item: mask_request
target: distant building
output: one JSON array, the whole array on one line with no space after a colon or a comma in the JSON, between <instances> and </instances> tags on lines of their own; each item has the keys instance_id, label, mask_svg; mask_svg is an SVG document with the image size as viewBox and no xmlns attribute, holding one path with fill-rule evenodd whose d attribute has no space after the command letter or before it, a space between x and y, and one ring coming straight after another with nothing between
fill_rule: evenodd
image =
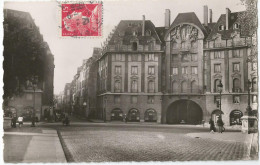
<instances>
[{"instance_id":1,"label":"distant building","mask_svg":"<svg viewBox=\"0 0 260 165\"><path fill-rule=\"evenodd\" d=\"M31 120L33 110L35 109L36 115L40 120L45 109L53 106L53 84L54 62L54 58L47 43L43 41L43 37L31 16L28 12L16 11L17 10L4 9L4 60L3 64L4 74L4 109L6 112L11 110L14 113L25 116L25 119Z\"/></svg>"}]
</instances>

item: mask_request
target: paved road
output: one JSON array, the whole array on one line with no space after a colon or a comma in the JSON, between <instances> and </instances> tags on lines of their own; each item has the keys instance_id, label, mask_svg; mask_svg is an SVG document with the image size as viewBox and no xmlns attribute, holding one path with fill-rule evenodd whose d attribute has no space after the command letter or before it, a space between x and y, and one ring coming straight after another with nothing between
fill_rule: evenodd
<instances>
[{"instance_id":1,"label":"paved road","mask_svg":"<svg viewBox=\"0 0 260 165\"><path fill-rule=\"evenodd\" d=\"M203 160L245 160L248 152L247 144L240 140L236 140L236 132L234 132L234 141L222 141L214 139L200 138L188 135L192 133L203 132L208 132L207 128L183 126L151 125L125 124L110 124L72 123L72 125L68 127L64 126L58 126L54 124L45 125L47 126L55 128L59 131L65 153L69 162L97 162L140 161L180 161Z\"/></svg>"}]
</instances>

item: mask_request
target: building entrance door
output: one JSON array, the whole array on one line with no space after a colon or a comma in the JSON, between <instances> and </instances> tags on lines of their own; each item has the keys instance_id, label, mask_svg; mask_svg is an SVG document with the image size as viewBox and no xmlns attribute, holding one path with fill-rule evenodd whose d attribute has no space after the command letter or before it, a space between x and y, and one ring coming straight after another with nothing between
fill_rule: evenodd
<instances>
[{"instance_id":1,"label":"building entrance door","mask_svg":"<svg viewBox=\"0 0 260 165\"><path fill-rule=\"evenodd\" d=\"M167 110L166 117L167 124L200 124L202 120L203 114L201 107L196 103L194 101L188 100L180 100L176 101L171 104L170 105Z\"/></svg>"}]
</instances>

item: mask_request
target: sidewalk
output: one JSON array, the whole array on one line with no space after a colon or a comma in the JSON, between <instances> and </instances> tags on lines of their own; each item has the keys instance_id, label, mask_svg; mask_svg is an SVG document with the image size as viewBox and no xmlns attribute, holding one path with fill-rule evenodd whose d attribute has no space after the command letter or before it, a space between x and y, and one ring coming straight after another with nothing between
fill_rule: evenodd
<instances>
[{"instance_id":1,"label":"sidewalk","mask_svg":"<svg viewBox=\"0 0 260 165\"><path fill-rule=\"evenodd\" d=\"M246 153L248 161L249 160L258 160L258 133L244 134L241 132L226 132L220 133L216 132L212 133L208 132L203 132L199 133L189 133L185 135L193 138L206 139L212 139L222 141L234 142L245 143L247 146L247 153Z\"/></svg>"},{"instance_id":2,"label":"sidewalk","mask_svg":"<svg viewBox=\"0 0 260 165\"><path fill-rule=\"evenodd\" d=\"M66 159L56 130L45 128L36 127L32 127L25 125L21 128L13 128L5 130L3 139L4 141L4 161L7 163L40 163L38 162L45 163L65 163Z\"/></svg>"}]
</instances>

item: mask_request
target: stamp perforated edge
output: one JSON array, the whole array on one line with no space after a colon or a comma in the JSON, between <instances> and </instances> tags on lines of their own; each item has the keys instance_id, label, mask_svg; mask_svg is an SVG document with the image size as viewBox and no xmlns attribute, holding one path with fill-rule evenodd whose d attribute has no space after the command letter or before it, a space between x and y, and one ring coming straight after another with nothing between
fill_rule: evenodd
<instances>
[{"instance_id":1,"label":"stamp perforated edge","mask_svg":"<svg viewBox=\"0 0 260 165\"><path fill-rule=\"evenodd\" d=\"M103 30L103 20L104 16L103 1L56 1L57 3L57 14L56 14L58 18L57 21L58 21L57 34L59 38L64 39L73 39L71 38L78 39L102 39L104 35ZM61 5L64 4L101 4L101 10L102 14L101 19L101 36L62 36L62 14Z\"/></svg>"}]
</instances>

